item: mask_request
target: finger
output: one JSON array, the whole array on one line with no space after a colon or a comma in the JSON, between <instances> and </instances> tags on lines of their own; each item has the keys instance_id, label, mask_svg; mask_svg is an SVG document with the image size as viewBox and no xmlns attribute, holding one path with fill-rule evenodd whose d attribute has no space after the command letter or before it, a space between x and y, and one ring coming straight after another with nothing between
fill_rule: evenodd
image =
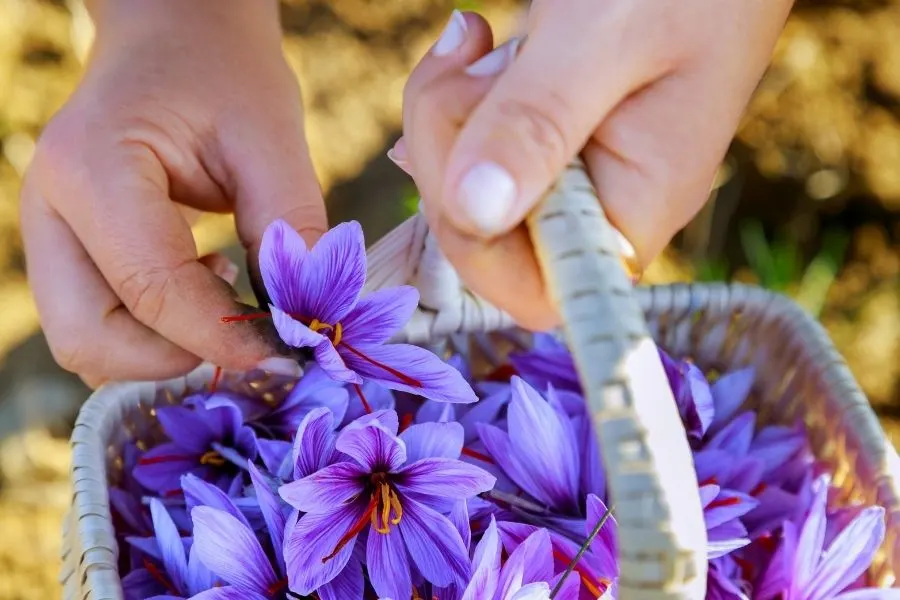
<instances>
[{"instance_id":1,"label":"finger","mask_svg":"<svg viewBox=\"0 0 900 600\"><path fill-rule=\"evenodd\" d=\"M668 244L672 237L692 219L708 199L715 173L728 148L750 91L721 93L721 77L708 70L694 70L673 75L655 83L627 100L611 114L585 149L583 156L602 203L611 221L634 246L637 257L644 267Z\"/></svg>"},{"instance_id":2,"label":"finger","mask_svg":"<svg viewBox=\"0 0 900 600\"><path fill-rule=\"evenodd\" d=\"M239 267L226 256L218 252L214 252L200 257L199 262L205 266L216 275L224 280L228 285L232 286L236 283L239 273Z\"/></svg>"},{"instance_id":3,"label":"finger","mask_svg":"<svg viewBox=\"0 0 900 600\"><path fill-rule=\"evenodd\" d=\"M629 21L627 3L606 3L599 8L595 0L569 0L558 3L533 19L533 25L517 59L506 69L467 121L451 153L441 195L449 219L465 233L488 238L505 233L523 221L525 215L573 157L577 155L606 114L632 91L655 79L662 64L655 58L660 54ZM571 23L579 23L578 36L572 36Z\"/></svg>"},{"instance_id":4,"label":"finger","mask_svg":"<svg viewBox=\"0 0 900 600\"><path fill-rule=\"evenodd\" d=\"M438 202L446 161L460 128L493 84L494 77L471 77L457 70L435 79L412 95L408 95L405 113L403 150L414 164L412 172L424 200L426 217L444 253L469 287L491 302L503 307L522 326L534 329L547 329L556 323L556 316L549 308L529 238L522 227L506 235L489 240L468 235L451 224L445 212L446 207ZM500 67L510 62L515 51L516 42L512 41L482 58L494 66L500 57Z\"/></svg>"},{"instance_id":5,"label":"finger","mask_svg":"<svg viewBox=\"0 0 900 600\"><path fill-rule=\"evenodd\" d=\"M24 187L21 214L22 235L26 252L28 277L41 317L42 327L55 359L65 369L77 373L90 384L95 386L109 379L132 380L163 379L184 373L195 367L201 359L169 341L138 321L126 310L67 225L28 184Z\"/></svg>"},{"instance_id":6,"label":"finger","mask_svg":"<svg viewBox=\"0 0 900 600\"><path fill-rule=\"evenodd\" d=\"M136 319L171 342L192 354L228 369L247 370L276 352L251 322L223 325L220 318L240 313L233 289L199 262L191 231L167 193L167 177L154 153L144 144L125 142L99 155L82 157L87 170L70 177L72 181L44 182L70 191L72 195L64 201L53 197L46 198L69 225L117 296Z\"/></svg>"}]
</instances>

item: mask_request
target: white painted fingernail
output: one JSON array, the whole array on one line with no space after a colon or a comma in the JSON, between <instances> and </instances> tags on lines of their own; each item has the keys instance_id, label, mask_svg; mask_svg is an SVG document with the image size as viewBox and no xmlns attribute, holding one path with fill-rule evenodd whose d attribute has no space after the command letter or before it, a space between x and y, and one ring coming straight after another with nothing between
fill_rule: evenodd
<instances>
[{"instance_id":1,"label":"white painted fingernail","mask_svg":"<svg viewBox=\"0 0 900 600\"><path fill-rule=\"evenodd\" d=\"M516 199L517 187L514 179L503 167L491 162L482 162L473 166L461 181L459 189L459 207L463 214L463 218L469 221L476 230L485 235L495 235L502 232L510 226L508 222Z\"/></svg>"},{"instance_id":2,"label":"white painted fingernail","mask_svg":"<svg viewBox=\"0 0 900 600\"><path fill-rule=\"evenodd\" d=\"M469 75L479 77L486 77L496 75L506 69L516 56L520 40L515 38L496 48L464 70Z\"/></svg>"},{"instance_id":3,"label":"white painted fingernail","mask_svg":"<svg viewBox=\"0 0 900 600\"><path fill-rule=\"evenodd\" d=\"M454 10L451 15L450 19L444 30L432 50L433 55L440 57L445 56L451 53L461 46L465 39L467 34L467 25L464 17L459 10Z\"/></svg>"},{"instance_id":4,"label":"white painted fingernail","mask_svg":"<svg viewBox=\"0 0 900 600\"><path fill-rule=\"evenodd\" d=\"M258 369L272 373L292 377L298 377L302 374L302 370L298 362L289 358L279 357L271 357L260 361L257 365Z\"/></svg>"},{"instance_id":5,"label":"white painted fingernail","mask_svg":"<svg viewBox=\"0 0 900 600\"><path fill-rule=\"evenodd\" d=\"M636 258L636 252L634 247L628 239L617 229L613 228L616 238L617 244L619 245L621 256L628 258Z\"/></svg>"}]
</instances>

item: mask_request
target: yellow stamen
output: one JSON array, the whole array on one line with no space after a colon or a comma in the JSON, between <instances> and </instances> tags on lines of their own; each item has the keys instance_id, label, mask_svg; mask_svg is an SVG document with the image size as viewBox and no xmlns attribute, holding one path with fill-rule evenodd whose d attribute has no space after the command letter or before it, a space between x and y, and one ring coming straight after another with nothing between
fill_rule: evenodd
<instances>
[{"instance_id":1,"label":"yellow stamen","mask_svg":"<svg viewBox=\"0 0 900 600\"><path fill-rule=\"evenodd\" d=\"M390 497L390 504L393 511L394 517L391 521L391 524L398 525L401 521L403 512L401 503L400 503L398 495L392 489Z\"/></svg>"},{"instance_id":2,"label":"yellow stamen","mask_svg":"<svg viewBox=\"0 0 900 600\"><path fill-rule=\"evenodd\" d=\"M309 325L309 329L315 332L324 331L333 331L332 342L335 347L341 342L343 331L342 324L339 322L334 325L320 321L317 319L313 319Z\"/></svg>"},{"instance_id":3,"label":"yellow stamen","mask_svg":"<svg viewBox=\"0 0 900 600\"><path fill-rule=\"evenodd\" d=\"M342 324L339 322L334 325L334 333L332 341L333 345L336 346L340 344L342 337L343 329Z\"/></svg>"},{"instance_id":4,"label":"yellow stamen","mask_svg":"<svg viewBox=\"0 0 900 600\"><path fill-rule=\"evenodd\" d=\"M374 510L371 515L371 526L377 533L386 534L390 533L392 525L397 525L401 522L402 516L402 506L397 493L388 483L380 483L374 494L379 496L380 510Z\"/></svg>"},{"instance_id":5,"label":"yellow stamen","mask_svg":"<svg viewBox=\"0 0 900 600\"><path fill-rule=\"evenodd\" d=\"M388 532L390 529L389 524L392 492L390 488L387 484L381 484L381 500L382 504L381 517L381 522L384 529Z\"/></svg>"},{"instance_id":6,"label":"yellow stamen","mask_svg":"<svg viewBox=\"0 0 900 600\"><path fill-rule=\"evenodd\" d=\"M225 464L225 460L217 451L211 450L203 454L200 458L200 464L204 465L221 466Z\"/></svg>"}]
</instances>

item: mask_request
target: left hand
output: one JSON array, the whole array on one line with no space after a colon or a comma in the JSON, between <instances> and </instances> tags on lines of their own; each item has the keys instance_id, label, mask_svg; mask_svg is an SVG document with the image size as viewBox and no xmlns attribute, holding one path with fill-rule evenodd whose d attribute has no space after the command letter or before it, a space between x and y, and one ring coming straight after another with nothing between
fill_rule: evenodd
<instances>
[{"instance_id":1,"label":"left hand","mask_svg":"<svg viewBox=\"0 0 900 600\"><path fill-rule=\"evenodd\" d=\"M515 61L515 50L506 45L485 56L494 46L489 25L476 14L455 14L443 35L409 78L404 99L404 142L392 152L413 176L423 197L427 218L445 253L470 288L504 310L526 328L547 329L559 320L546 296L526 231L520 226L528 212L574 156L582 154L609 218L634 248L638 260L645 267L706 202L712 180L732 138L748 100L765 68L793 1L789 0L604 0L533 0L527 27L527 39Z\"/></svg>"}]
</instances>

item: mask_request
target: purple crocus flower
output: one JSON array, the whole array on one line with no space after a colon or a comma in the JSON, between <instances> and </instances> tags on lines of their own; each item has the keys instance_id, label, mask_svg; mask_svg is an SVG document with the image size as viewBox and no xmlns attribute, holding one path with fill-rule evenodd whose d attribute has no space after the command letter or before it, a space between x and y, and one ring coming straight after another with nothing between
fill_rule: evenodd
<instances>
[{"instance_id":1,"label":"purple crocus flower","mask_svg":"<svg viewBox=\"0 0 900 600\"><path fill-rule=\"evenodd\" d=\"M713 420L714 412L714 403L710 387L705 375L697 366L688 361L675 359L659 348L659 354L677 405L689 437L692 443L696 443L700 441Z\"/></svg>"},{"instance_id":2,"label":"purple crocus flower","mask_svg":"<svg viewBox=\"0 0 900 600\"><path fill-rule=\"evenodd\" d=\"M427 581L439 587L466 583L471 569L462 535L447 516L459 502L491 489L495 479L483 470L458 460L462 448L463 430L457 423L427 423L412 426L397 436L398 418L393 410L369 415L345 427L335 439L326 428L311 436L304 433L297 463L331 457L332 463L280 488L281 497L303 514L286 543L285 550L291 590L301 595L311 594L343 572L360 535L367 532L366 561L370 582L380 598L411 598L414 569Z\"/></svg>"},{"instance_id":3,"label":"purple crocus flower","mask_svg":"<svg viewBox=\"0 0 900 600\"><path fill-rule=\"evenodd\" d=\"M377 382L389 388L448 402L473 403L477 398L461 375L428 350L405 344L385 344L410 318L418 303L418 293L413 287L405 286L381 290L360 298L365 279L366 263L364 240L360 226L356 221L342 224L328 231L310 251L301 236L280 219L271 224L264 234L260 252L260 270L271 301L270 308L274 324L282 340L290 347L314 349L315 359L329 376L340 382L358 384L366 380Z\"/></svg>"},{"instance_id":4,"label":"purple crocus flower","mask_svg":"<svg viewBox=\"0 0 900 600\"><path fill-rule=\"evenodd\" d=\"M143 600L150 597L160 600L187 598L213 587L217 582L215 577L200 560L190 538L182 538L162 502L157 499L150 499L150 509L155 537L147 538L128 538L128 541L146 555L143 567L133 570L123 578L122 583L126 600Z\"/></svg>"},{"instance_id":5,"label":"purple crocus flower","mask_svg":"<svg viewBox=\"0 0 900 600\"><path fill-rule=\"evenodd\" d=\"M170 406L157 408L157 418L170 441L156 446L148 451L138 460L133 472L136 479L145 487L163 495L179 492L182 474L192 473L227 490L242 478L242 467L236 464L255 459L257 454L256 436L253 430L244 424L242 412L226 398L213 394L210 398L195 397L190 399L190 406Z\"/></svg>"},{"instance_id":6,"label":"purple crocus flower","mask_svg":"<svg viewBox=\"0 0 900 600\"><path fill-rule=\"evenodd\" d=\"M710 560L727 554L750 543L746 528L739 518L754 509L758 504L758 500L745 494L730 490L726 490L715 484L700 485L699 491L707 530L707 553Z\"/></svg>"},{"instance_id":7,"label":"purple crocus flower","mask_svg":"<svg viewBox=\"0 0 900 600\"><path fill-rule=\"evenodd\" d=\"M537 501L562 515L577 516L581 514L583 496L580 492L581 472L581 456L575 429L571 420L558 403L551 404L555 397L551 392L546 400L520 377L512 377L512 395L507 412L508 432L495 426L479 423L478 430L488 454L513 482Z\"/></svg>"},{"instance_id":8,"label":"purple crocus flower","mask_svg":"<svg viewBox=\"0 0 900 600\"><path fill-rule=\"evenodd\" d=\"M311 363L305 367L305 373L282 401L274 406L262 398L248 398L237 394L229 395L228 399L241 409L246 423L269 438L280 439L291 439L303 419L312 409L322 406L327 407L336 417L337 422L341 420L348 408L349 394L345 387L331 379L318 365Z\"/></svg>"},{"instance_id":9,"label":"purple crocus flower","mask_svg":"<svg viewBox=\"0 0 900 600\"><path fill-rule=\"evenodd\" d=\"M513 550L506 562L501 565L502 547L496 521L492 517L489 526L475 549L473 561L473 575L460 600L549 600L550 593L562 576L554 571L554 557L550 534L546 529L537 529ZM565 580L555 598L562 600L578 600L581 586L579 577L573 575Z\"/></svg>"},{"instance_id":10,"label":"purple crocus flower","mask_svg":"<svg viewBox=\"0 0 900 600\"><path fill-rule=\"evenodd\" d=\"M826 475L816 480L813 485L814 497L808 514L800 526L791 521L784 522L781 540L767 570L755 588L754 599L771 600L777 597L786 600L883 600L900 598L900 589L858 588L855 584L872 562L885 536L884 508L877 506L861 509L839 531L833 527L829 537L827 503L830 481Z\"/></svg>"},{"instance_id":11,"label":"purple crocus flower","mask_svg":"<svg viewBox=\"0 0 900 600\"><path fill-rule=\"evenodd\" d=\"M533 335L532 348L526 351L510 353L509 359L519 376L538 389L546 389L549 385L558 389L581 393L582 389L571 353L565 344L556 339L553 335L546 333L537 333Z\"/></svg>"}]
</instances>

